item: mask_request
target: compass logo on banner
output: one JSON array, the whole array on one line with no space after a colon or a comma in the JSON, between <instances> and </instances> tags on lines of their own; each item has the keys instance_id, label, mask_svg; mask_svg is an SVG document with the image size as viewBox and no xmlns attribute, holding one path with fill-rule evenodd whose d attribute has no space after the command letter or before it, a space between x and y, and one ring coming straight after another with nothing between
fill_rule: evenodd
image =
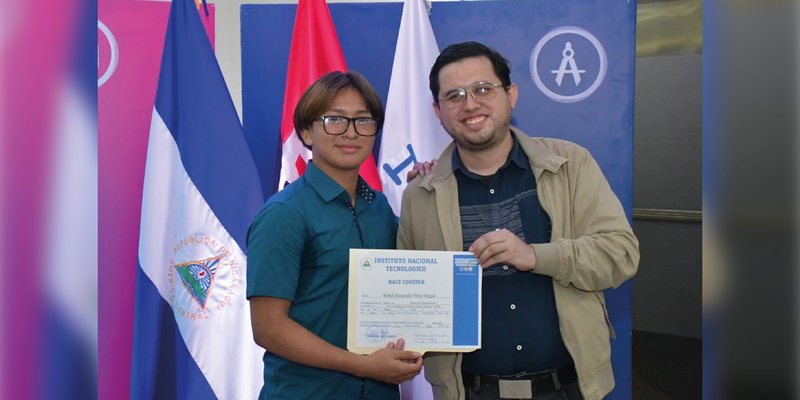
<instances>
[{"instance_id":1,"label":"compass logo on banner","mask_svg":"<svg viewBox=\"0 0 800 400\"><path fill-rule=\"evenodd\" d=\"M573 26L562 26L549 32L540 39L531 54L530 61L530 71L535 84L547 97L562 103L574 103L586 99L594 93L602 83L605 77L607 69L607 55L600 41L587 30Z\"/></svg>"},{"instance_id":2,"label":"compass logo on banner","mask_svg":"<svg viewBox=\"0 0 800 400\"><path fill-rule=\"evenodd\" d=\"M98 76L98 88L108 81L115 71L119 61L119 50L116 38L108 27L98 19L98 29L100 34L98 36L98 54L97 58Z\"/></svg>"}]
</instances>

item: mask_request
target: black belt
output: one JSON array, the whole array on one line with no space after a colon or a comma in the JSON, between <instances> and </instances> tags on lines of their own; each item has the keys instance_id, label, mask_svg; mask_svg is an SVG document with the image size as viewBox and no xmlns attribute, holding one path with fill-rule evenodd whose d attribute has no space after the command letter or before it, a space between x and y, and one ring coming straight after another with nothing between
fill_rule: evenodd
<instances>
[{"instance_id":1,"label":"black belt","mask_svg":"<svg viewBox=\"0 0 800 400\"><path fill-rule=\"evenodd\" d=\"M531 389L532 398L538 395L556 392L560 388L577 382L577 374L573 365L571 365L551 370L528 374L524 373L503 376L480 374L462 373L465 388L473 390L480 394L484 394L496 396L501 393L501 384L507 387L510 385L530 385Z\"/></svg>"}]
</instances>

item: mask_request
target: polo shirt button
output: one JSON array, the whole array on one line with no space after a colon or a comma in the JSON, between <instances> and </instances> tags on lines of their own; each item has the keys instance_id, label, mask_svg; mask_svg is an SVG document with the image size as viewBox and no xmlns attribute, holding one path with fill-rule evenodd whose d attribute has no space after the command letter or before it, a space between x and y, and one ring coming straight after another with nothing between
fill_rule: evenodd
<instances>
[{"instance_id":1,"label":"polo shirt button","mask_svg":"<svg viewBox=\"0 0 800 400\"><path fill-rule=\"evenodd\" d=\"M507 265L503 265L502 268L504 270L508 270L509 267Z\"/></svg>"},{"instance_id":2,"label":"polo shirt button","mask_svg":"<svg viewBox=\"0 0 800 400\"><path fill-rule=\"evenodd\" d=\"M511 304L510 307L511 310L515 310L516 309L516 305L515 304Z\"/></svg>"},{"instance_id":3,"label":"polo shirt button","mask_svg":"<svg viewBox=\"0 0 800 400\"><path fill-rule=\"evenodd\" d=\"M516 348L519 352L520 351L522 350L522 345L517 345Z\"/></svg>"},{"instance_id":4,"label":"polo shirt button","mask_svg":"<svg viewBox=\"0 0 800 400\"><path fill-rule=\"evenodd\" d=\"M495 192L496 191L492 188L489 190L490 194L494 194Z\"/></svg>"}]
</instances>

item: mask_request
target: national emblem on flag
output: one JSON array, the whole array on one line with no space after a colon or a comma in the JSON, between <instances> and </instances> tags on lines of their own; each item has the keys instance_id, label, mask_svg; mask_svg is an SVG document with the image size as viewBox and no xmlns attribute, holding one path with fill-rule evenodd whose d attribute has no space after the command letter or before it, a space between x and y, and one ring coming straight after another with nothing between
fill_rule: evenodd
<instances>
[{"instance_id":1,"label":"national emblem on flag","mask_svg":"<svg viewBox=\"0 0 800 400\"><path fill-rule=\"evenodd\" d=\"M175 267L184 285L201 307L205 309L207 297L213 283L219 261L222 257L215 257L209 259L176 264Z\"/></svg>"}]
</instances>

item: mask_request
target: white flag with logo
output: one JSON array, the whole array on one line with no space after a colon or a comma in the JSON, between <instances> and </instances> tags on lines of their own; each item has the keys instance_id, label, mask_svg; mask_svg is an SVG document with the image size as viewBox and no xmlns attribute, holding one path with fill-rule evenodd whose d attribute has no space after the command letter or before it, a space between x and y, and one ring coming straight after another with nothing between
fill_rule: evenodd
<instances>
[{"instance_id":1,"label":"white flag with logo","mask_svg":"<svg viewBox=\"0 0 800 400\"><path fill-rule=\"evenodd\" d=\"M406 0L404 6L398 37L386 107L386 113L382 136L378 169L379 169L383 191L395 213L399 216L402 193L406 185L405 175L413 166L415 162L428 161L438 156L451 139L441 126L433 111L428 77L439 51L423 0Z\"/></svg>"}]
</instances>

